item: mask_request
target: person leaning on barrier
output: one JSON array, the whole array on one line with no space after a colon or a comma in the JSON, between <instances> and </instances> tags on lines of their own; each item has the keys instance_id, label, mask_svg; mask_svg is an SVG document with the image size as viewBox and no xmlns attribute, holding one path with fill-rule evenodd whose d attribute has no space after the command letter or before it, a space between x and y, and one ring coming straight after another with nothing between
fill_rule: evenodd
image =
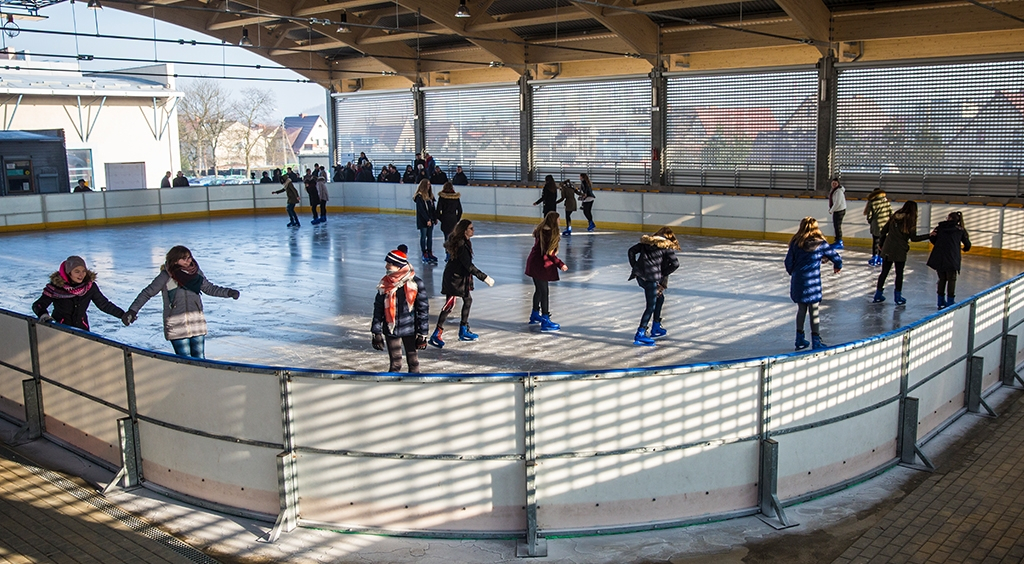
<instances>
[{"instance_id":1,"label":"person leaning on barrier","mask_svg":"<svg viewBox=\"0 0 1024 564\"><path fill-rule=\"evenodd\" d=\"M172 187L186 187L190 186L190 184L187 177L185 177L182 171L178 171L176 176L173 180Z\"/></svg>"},{"instance_id":2,"label":"person leaning on barrier","mask_svg":"<svg viewBox=\"0 0 1024 564\"><path fill-rule=\"evenodd\" d=\"M160 188L168 188L172 187L171 182L172 175L171 171L166 171L165 176L161 179Z\"/></svg>"},{"instance_id":3,"label":"person leaning on barrier","mask_svg":"<svg viewBox=\"0 0 1024 564\"><path fill-rule=\"evenodd\" d=\"M462 166L458 166L455 174L451 180L452 184L458 186L464 186L468 185L468 179L466 175L463 170Z\"/></svg>"}]
</instances>

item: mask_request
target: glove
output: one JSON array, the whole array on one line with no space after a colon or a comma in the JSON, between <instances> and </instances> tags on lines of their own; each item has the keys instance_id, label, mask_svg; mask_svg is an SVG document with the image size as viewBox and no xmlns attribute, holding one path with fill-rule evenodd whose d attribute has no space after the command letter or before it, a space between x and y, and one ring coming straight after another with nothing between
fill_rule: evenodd
<instances>
[{"instance_id":1,"label":"glove","mask_svg":"<svg viewBox=\"0 0 1024 564\"><path fill-rule=\"evenodd\" d=\"M240 296L240 292L238 290L234 289L230 289L228 293L229 297L235 300L238 300Z\"/></svg>"},{"instance_id":2,"label":"glove","mask_svg":"<svg viewBox=\"0 0 1024 564\"><path fill-rule=\"evenodd\" d=\"M46 323L54 323L54 322L53 318L47 313L43 313L45 314L40 315L38 319L39 322Z\"/></svg>"},{"instance_id":3,"label":"glove","mask_svg":"<svg viewBox=\"0 0 1024 564\"><path fill-rule=\"evenodd\" d=\"M379 350L384 350L385 346L385 341L384 337L382 333L374 333L372 336L372 345L374 349Z\"/></svg>"},{"instance_id":4,"label":"glove","mask_svg":"<svg viewBox=\"0 0 1024 564\"><path fill-rule=\"evenodd\" d=\"M495 280L489 276L486 276L484 280L483 279L484 283L491 287L493 287L495 283Z\"/></svg>"},{"instance_id":5,"label":"glove","mask_svg":"<svg viewBox=\"0 0 1024 564\"><path fill-rule=\"evenodd\" d=\"M425 335L417 334L415 337L416 348L420 350L426 349L428 341Z\"/></svg>"},{"instance_id":6,"label":"glove","mask_svg":"<svg viewBox=\"0 0 1024 564\"><path fill-rule=\"evenodd\" d=\"M127 310L121 319L123 324L127 326L131 325L137 318L137 313L131 310Z\"/></svg>"}]
</instances>

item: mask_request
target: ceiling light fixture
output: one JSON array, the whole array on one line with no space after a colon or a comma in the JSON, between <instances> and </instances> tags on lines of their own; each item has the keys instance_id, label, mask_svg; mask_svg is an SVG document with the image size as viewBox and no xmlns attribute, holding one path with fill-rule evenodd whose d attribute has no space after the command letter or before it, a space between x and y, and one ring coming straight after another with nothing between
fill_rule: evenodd
<instances>
[{"instance_id":1,"label":"ceiling light fixture","mask_svg":"<svg viewBox=\"0 0 1024 564\"><path fill-rule=\"evenodd\" d=\"M100 4L99 0L88 0L87 8L90 9L94 10L98 10L102 9L102 5Z\"/></svg>"},{"instance_id":2,"label":"ceiling light fixture","mask_svg":"<svg viewBox=\"0 0 1024 564\"><path fill-rule=\"evenodd\" d=\"M466 0L460 0L460 5L456 13L455 12L455 17L460 18L465 18L472 17L468 9L466 4Z\"/></svg>"},{"instance_id":3,"label":"ceiling light fixture","mask_svg":"<svg viewBox=\"0 0 1024 564\"><path fill-rule=\"evenodd\" d=\"M337 29L337 33L350 33L351 31L347 24L347 13L343 12L340 15L340 24Z\"/></svg>"},{"instance_id":4,"label":"ceiling light fixture","mask_svg":"<svg viewBox=\"0 0 1024 564\"><path fill-rule=\"evenodd\" d=\"M249 37L248 31L244 26L242 29L242 36L238 44L239 46L248 47L254 46Z\"/></svg>"}]
</instances>

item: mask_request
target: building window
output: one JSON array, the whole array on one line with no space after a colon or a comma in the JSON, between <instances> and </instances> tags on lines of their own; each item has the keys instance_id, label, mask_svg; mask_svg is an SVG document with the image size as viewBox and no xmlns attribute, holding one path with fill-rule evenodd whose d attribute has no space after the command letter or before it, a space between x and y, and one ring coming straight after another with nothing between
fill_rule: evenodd
<instances>
[{"instance_id":1,"label":"building window","mask_svg":"<svg viewBox=\"0 0 1024 564\"><path fill-rule=\"evenodd\" d=\"M88 186L94 187L93 163L91 149L67 149L67 155L69 178L72 185L76 184L79 179L85 179Z\"/></svg>"}]
</instances>

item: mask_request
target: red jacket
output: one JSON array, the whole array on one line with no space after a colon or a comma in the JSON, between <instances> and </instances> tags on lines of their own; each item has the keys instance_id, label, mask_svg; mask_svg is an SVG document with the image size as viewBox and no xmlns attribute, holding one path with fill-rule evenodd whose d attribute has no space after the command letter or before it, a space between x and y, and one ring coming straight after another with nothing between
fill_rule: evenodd
<instances>
[{"instance_id":1,"label":"red jacket","mask_svg":"<svg viewBox=\"0 0 1024 564\"><path fill-rule=\"evenodd\" d=\"M558 270L564 266L564 262L555 255L546 254L541 248L541 242L539 237L535 237L535 243L527 259L526 264L525 274L531 277L539 280L554 281L559 280Z\"/></svg>"}]
</instances>

